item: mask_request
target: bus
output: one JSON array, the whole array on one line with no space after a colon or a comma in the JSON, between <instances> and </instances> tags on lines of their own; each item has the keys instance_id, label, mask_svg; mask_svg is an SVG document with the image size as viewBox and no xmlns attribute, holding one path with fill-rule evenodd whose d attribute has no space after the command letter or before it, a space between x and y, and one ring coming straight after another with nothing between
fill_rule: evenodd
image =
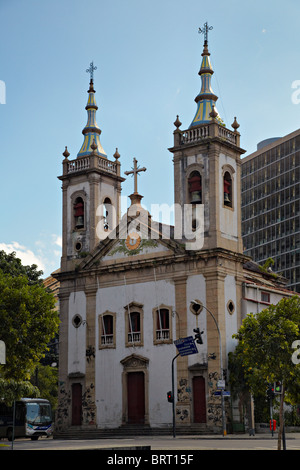
<instances>
[{"instance_id":1,"label":"bus","mask_svg":"<svg viewBox=\"0 0 300 470\"><path fill-rule=\"evenodd\" d=\"M52 417L52 412L50 403L47 399L23 398L20 400L15 402L15 406L6 406L0 399L0 438L6 438L10 441L17 437L29 437L33 440L37 440L41 436L45 436L49 437L53 434ZM13 418L15 413L15 421Z\"/></svg>"}]
</instances>

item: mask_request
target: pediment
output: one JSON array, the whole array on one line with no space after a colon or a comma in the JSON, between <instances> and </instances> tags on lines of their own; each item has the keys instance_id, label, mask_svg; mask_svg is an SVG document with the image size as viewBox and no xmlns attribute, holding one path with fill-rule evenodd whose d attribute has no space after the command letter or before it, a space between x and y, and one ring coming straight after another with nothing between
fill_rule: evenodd
<instances>
[{"instance_id":1,"label":"pediment","mask_svg":"<svg viewBox=\"0 0 300 470\"><path fill-rule=\"evenodd\" d=\"M125 369L136 369L138 370L147 368L149 361L150 360L142 356L134 354L133 354L129 356L120 361L124 368Z\"/></svg>"},{"instance_id":2,"label":"pediment","mask_svg":"<svg viewBox=\"0 0 300 470\"><path fill-rule=\"evenodd\" d=\"M172 231L172 227L168 230L167 225L144 223L132 224L132 220L128 220L126 224L122 223L116 228L114 232L109 233L105 239L101 240L97 247L85 258L82 261L78 267L79 270L84 270L101 265L108 267L120 263L126 263L135 260L149 259L153 258L157 259L177 253L184 253L185 249L183 245L177 241L171 238ZM149 217L148 222L151 222Z\"/></svg>"}]
</instances>

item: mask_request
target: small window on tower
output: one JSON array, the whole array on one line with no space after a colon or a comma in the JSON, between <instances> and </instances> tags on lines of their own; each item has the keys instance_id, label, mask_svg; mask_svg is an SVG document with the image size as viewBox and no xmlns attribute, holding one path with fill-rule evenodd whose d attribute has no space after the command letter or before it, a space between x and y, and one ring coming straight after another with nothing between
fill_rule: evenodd
<instances>
[{"instance_id":1,"label":"small window on tower","mask_svg":"<svg viewBox=\"0 0 300 470\"><path fill-rule=\"evenodd\" d=\"M199 172L197 171L193 171L190 175L188 179L188 183L189 197L190 203L195 204L201 204L202 202L202 185L201 176Z\"/></svg>"},{"instance_id":2,"label":"small window on tower","mask_svg":"<svg viewBox=\"0 0 300 470\"><path fill-rule=\"evenodd\" d=\"M84 202L82 198L81 197L77 197L75 201L74 208L74 209L75 229L79 229L84 228Z\"/></svg>"},{"instance_id":3,"label":"small window on tower","mask_svg":"<svg viewBox=\"0 0 300 470\"><path fill-rule=\"evenodd\" d=\"M104 218L104 230L107 231L112 229L112 205L111 201L108 197L106 198L105 199L103 204L104 212L103 214Z\"/></svg>"},{"instance_id":4,"label":"small window on tower","mask_svg":"<svg viewBox=\"0 0 300 470\"><path fill-rule=\"evenodd\" d=\"M227 170L224 175L223 183L224 187L224 205L228 207L232 207L232 179L230 174Z\"/></svg>"}]
</instances>

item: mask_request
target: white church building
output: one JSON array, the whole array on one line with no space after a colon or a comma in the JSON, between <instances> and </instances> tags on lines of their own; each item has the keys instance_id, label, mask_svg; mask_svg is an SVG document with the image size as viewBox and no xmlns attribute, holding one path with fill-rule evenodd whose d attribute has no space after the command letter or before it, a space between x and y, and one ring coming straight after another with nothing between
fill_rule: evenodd
<instances>
[{"instance_id":1,"label":"white church building","mask_svg":"<svg viewBox=\"0 0 300 470\"><path fill-rule=\"evenodd\" d=\"M224 424L222 400L215 392L222 379L228 391L228 353L236 348L232 335L237 332L245 315L259 310L293 293L288 291L280 278L262 270L243 253L241 230L241 155L245 152L240 146L240 136L235 118L231 130L225 126L216 109L217 97L211 89L212 70L206 31L200 71L201 89L196 99L196 112L188 129L182 131L178 115L175 124L173 147L168 149L174 164L174 192L175 224L171 227L156 222L142 206L136 176L144 167L140 168L134 159L132 172L134 176L134 190L130 196L131 206L122 218L120 208L122 177L119 150L109 159L100 142L101 131L96 122L96 105L92 63L87 105L87 123L83 130L83 144L76 157L72 159L66 147L62 164L63 238L63 248L60 271L55 276L60 283L59 400L56 423L56 433L90 430L96 433L104 430L139 429L172 429L174 410L176 429L202 429L206 432L219 432ZM196 328L200 329L201 343L194 342L198 352L181 356L175 343L178 339L194 337ZM231 413L231 400L225 398L226 426L230 432L232 421L244 419ZM166 394L172 390L172 369L174 373L174 409Z\"/></svg>"}]
</instances>

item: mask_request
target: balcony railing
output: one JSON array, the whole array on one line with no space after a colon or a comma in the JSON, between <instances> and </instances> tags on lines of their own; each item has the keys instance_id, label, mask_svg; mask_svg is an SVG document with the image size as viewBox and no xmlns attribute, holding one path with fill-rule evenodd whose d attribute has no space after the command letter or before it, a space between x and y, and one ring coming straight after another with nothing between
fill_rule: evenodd
<instances>
[{"instance_id":1,"label":"balcony railing","mask_svg":"<svg viewBox=\"0 0 300 470\"><path fill-rule=\"evenodd\" d=\"M170 330L168 329L158 329L160 330L156 330L156 340L161 340L159 341L165 340L169 340L170 338Z\"/></svg>"},{"instance_id":2,"label":"balcony railing","mask_svg":"<svg viewBox=\"0 0 300 470\"><path fill-rule=\"evenodd\" d=\"M112 345L113 343L113 334L109 334L105 335L101 335L101 344L102 346L107 345Z\"/></svg>"},{"instance_id":3,"label":"balcony railing","mask_svg":"<svg viewBox=\"0 0 300 470\"><path fill-rule=\"evenodd\" d=\"M117 174L117 163L109 160L100 156L88 155L90 156L78 158L67 162L67 174L83 171L92 168L96 168L109 173L113 174Z\"/></svg>"},{"instance_id":4,"label":"balcony railing","mask_svg":"<svg viewBox=\"0 0 300 470\"><path fill-rule=\"evenodd\" d=\"M196 143L204 139L211 137L218 137L232 144L239 146L239 133L230 130L223 126L216 123L207 124L195 127L182 132L180 142L180 144L189 144Z\"/></svg>"},{"instance_id":5,"label":"balcony railing","mask_svg":"<svg viewBox=\"0 0 300 470\"><path fill-rule=\"evenodd\" d=\"M128 342L131 343L140 343L141 341L141 332L129 332L128 335Z\"/></svg>"}]
</instances>

